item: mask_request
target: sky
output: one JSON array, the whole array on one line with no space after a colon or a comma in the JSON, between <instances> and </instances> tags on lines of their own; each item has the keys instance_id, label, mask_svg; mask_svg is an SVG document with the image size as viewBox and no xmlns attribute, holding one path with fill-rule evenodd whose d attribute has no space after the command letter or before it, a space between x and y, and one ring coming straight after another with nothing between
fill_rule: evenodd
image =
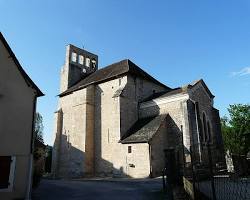
<instances>
[{"instance_id":1,"label":"sky","mask_svg":"<svg viewBox=\"0 0 250 200\"><path fill-rule=\"evenodd\" d=\"M98 55L99 68L103 67L126 58L130 59L144 70L166 85L173 88L181 86L202 78L215 96L214 106L219 109L221 116L227 115L227 109L230 103L250 103L250 1L246 0L233 1L229 0L187 0L128 0L124 1L114 0L93 0L89 1L83 0L28 0L24 1L14 0L0 0L0 30L8 42L25 71L46 95L38 100L37 111L42 114L44 126L44 143L51 145L54 132L54 113L57 109L57 104L59 91L60 69L64 63L66 45L70 43L83 48Z\"/></svg>"}]
</instances>

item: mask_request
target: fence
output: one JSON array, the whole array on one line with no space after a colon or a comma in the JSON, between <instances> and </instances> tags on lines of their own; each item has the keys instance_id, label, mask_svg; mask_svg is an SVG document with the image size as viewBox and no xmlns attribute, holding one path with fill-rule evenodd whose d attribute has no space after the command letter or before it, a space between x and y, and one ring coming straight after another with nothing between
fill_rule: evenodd
<instances>
[{"instance_id":1,"label":"fence","mask_svg":"<svg viewBox=\"0 0 250 200\"><path fill-rule=\"evenodd\" d=\"M197 160L197 155L195 155L194 150L197 147L191 147L191 162L185 164L184 175L185 179L189 181L192 185L193 199L197 200L198 199L226 200L250 200L250 181L249 170L247 174L246 169L244 172L237 170L234 172L228 172L226 166L217 162L214 158L212 148L208 143L203 150L203 154L205 151L206 158L203 160L206 160L205 163L200 162L200 160Z\"/></svg>"}]
</instances>

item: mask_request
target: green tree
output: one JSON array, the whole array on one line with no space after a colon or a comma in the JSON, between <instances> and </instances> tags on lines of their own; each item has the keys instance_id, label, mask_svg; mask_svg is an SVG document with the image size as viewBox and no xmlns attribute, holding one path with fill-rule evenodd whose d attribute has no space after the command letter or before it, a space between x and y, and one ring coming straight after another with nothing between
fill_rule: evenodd
<instances>
[{"instance_id":1,"label":"green tree","mask_svg":"<svg viewBox=\"0 0 250 200\"><path fill-rule=\"evenodd\" d=\"M43 127L44 129L43 123L43 119L40 113L36 113L35 115L34 126L34 136L35 134L34 143L34 154L33 159L34 157L33 174L33 187L39 186L38 185L43 174L44 166L45 151L44 147L43 134Z\"/></svg>"},{"instance_id":2,"label":"green tree","mask_svg":"<svg viewBox=\"0 0 250 200\"><path fill-rule=\"evenodd\" d=\"M230 151L230 153L238 155L246 155L250 150L250 105L248 104L236 104L232 105L229 105L228 109L230 118L225 117L221 118L221 125L224 142L225 149Z\"/></svg>"},{"instance_id":3,"label":"green tree","mask_svg":"<svg viewBox=\"0 0 250 200\"><path fill-rule=\"evenodd\" d=\"M34 128L35 136L35 140L39 140L38 141L43 143L43 130L44 128L43 123L43 119L41 114L37 112L35 115Z\"/></svg>"}]
</instances>

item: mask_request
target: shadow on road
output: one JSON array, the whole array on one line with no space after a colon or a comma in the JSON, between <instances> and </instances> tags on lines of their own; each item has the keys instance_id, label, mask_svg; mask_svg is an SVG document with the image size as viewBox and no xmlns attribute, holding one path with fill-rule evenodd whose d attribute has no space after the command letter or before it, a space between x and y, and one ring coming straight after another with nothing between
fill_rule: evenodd
<instances>
[{"instance_id":1,"label":"shadow on road","mask_svg":"<svg viewBox=\"0 0 250 200\"><path fill-rule=\"evenodd\" d=\"M63 200L67 200L71 199L76 200L118 200L151 200L164 199L164 196L162 192L162 188L161 179L143 179L139 180L127 179L122 180L116 179L90 180L49 180L43 179L39 187L33 191L32 196L32 200L54 200L58 199Z\"/></svg>"}]
</instances>

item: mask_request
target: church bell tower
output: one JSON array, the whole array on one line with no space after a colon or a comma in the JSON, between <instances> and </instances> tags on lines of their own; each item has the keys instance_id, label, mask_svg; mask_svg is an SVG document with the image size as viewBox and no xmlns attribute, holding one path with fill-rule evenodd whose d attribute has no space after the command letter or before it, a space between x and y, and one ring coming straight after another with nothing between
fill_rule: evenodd
<instances>
[{"instance_id":1,"label":"church bell tower","mask_svg":"<svg viewBox=\"0 0 250 200\"><path fill-rule=\"evenodd\" d=\"M66 54L65 63L61 71L61 76L60 93L64 92L66 90L82 79L86 77L90 74L94 72L98 69L98 56L85 50L84 50L70 44L66 46Z\"/></svg>"}]
</instances>

